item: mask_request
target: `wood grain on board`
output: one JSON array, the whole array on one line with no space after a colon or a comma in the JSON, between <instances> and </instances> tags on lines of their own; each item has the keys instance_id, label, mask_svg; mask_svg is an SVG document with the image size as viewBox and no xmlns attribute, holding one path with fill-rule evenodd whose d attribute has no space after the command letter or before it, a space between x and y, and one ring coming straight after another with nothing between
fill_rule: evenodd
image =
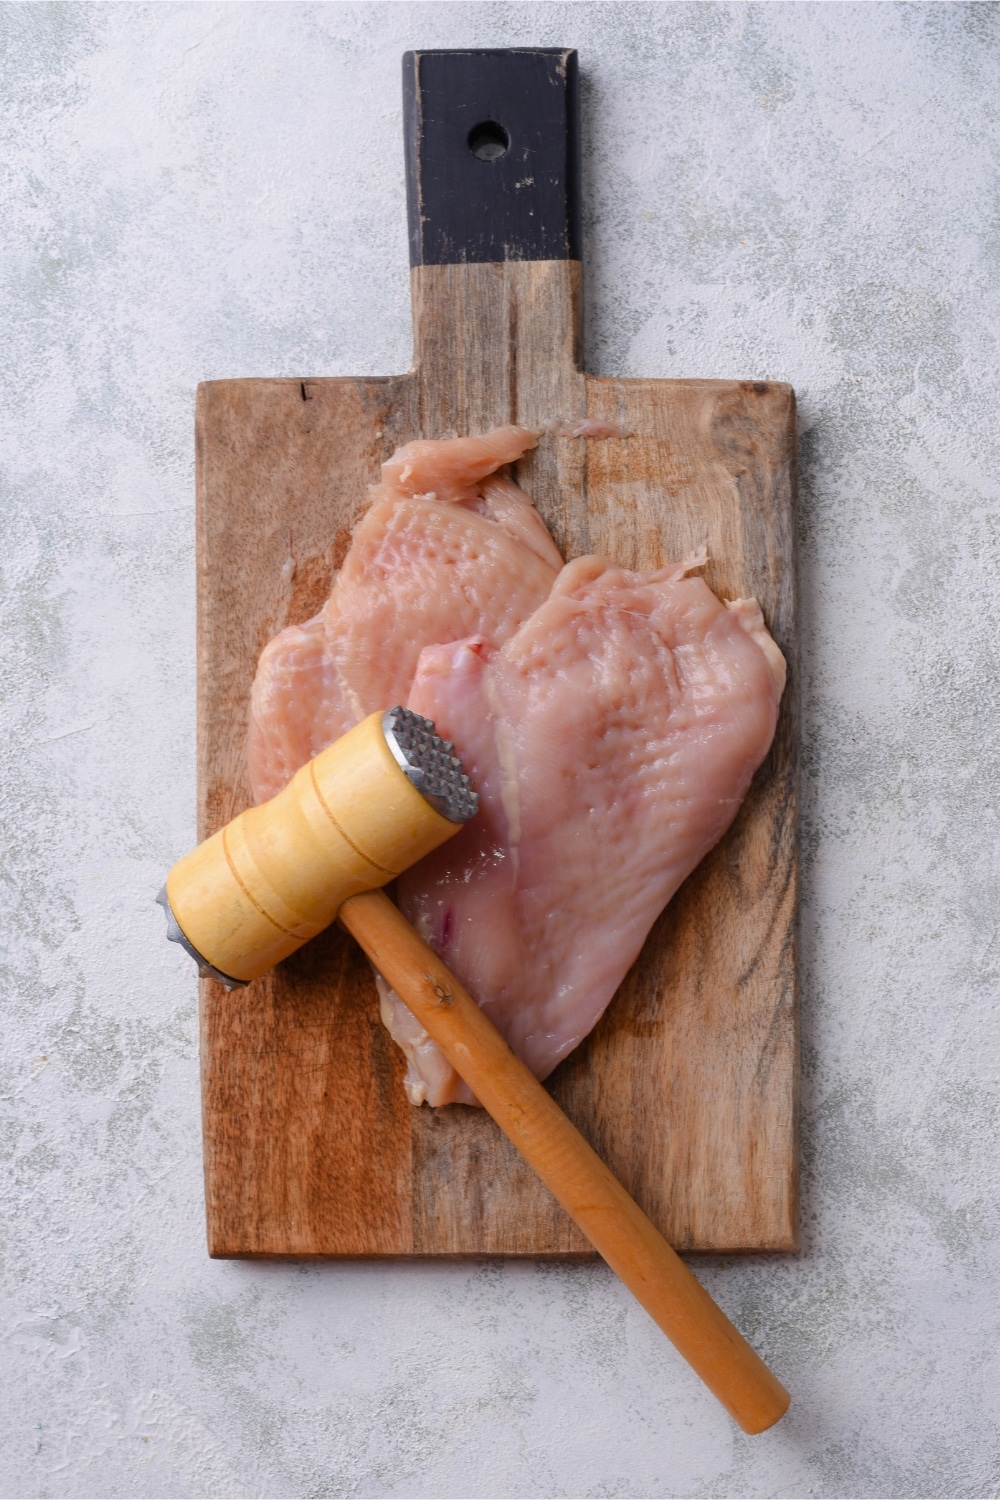
<instances>
[{"instance_id":1,"label":"wood grain on board","mask_svg":"<svg viewBox=\"0 0 1000 1500\"><path fill-rule=\"evenodd\" d=\"M547 435L516 471L567 557L596 551L629 568L653 568L708 544L707 583L723 596L756 595L791 668L775 743L732 829L671 902L597 1029L558 1069L548 1085L569 1115L676 1248L714 1252L793 1249L797 1240L796 759L796 617L794 543L794 399L789 386L765 382L605 379L580 373L580 264L560 261L414 267L415 368L401 377L214 381L200 387L197 417L200 837L207 836L250 803L245 763L246 705L259 651L275 632L316 612L326 596L382 460L411 437L482 431L491 425L590 415L618 421L630 436L598 443ZM411 1108L402 1090L403 1059L380 1025L374 985L365 960L337 926L248 988L231 992L202 980L202 1065L209 1248L215 1256L590 1255L589 1245L482 1110Z\"/></svg>"}]
</instances>

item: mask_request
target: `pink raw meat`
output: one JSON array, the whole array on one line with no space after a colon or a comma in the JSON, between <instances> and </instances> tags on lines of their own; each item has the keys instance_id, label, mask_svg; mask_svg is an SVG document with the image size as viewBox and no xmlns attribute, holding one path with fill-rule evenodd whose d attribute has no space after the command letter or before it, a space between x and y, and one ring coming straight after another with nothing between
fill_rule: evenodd
<instances>
[{"instance_id":1,"label":"pink raw meat","mask_svg":"<svg viewBox=\"0 0 1000 1500\"><path fill-rule=\"evenodd\" d=\"M303 764L371 712L406 700L423 647L478 634L499 647L547 596L563 561L531 502L512 480L495 472L537 444L539 432L511 425L474 438L413 442L398 450L382 467L382 480L357 528L327 603L313 620L284 629L263 650L252 689L248 757L251 785L257 802L273 796Z\"/></svg>"},{"instance_id":2,"label":"pink raw meat","mask_svg":"<svg viewBox=\"0 0 1000 1500\"><path fill-rule=\"evenodd\" d=\"M703 558L653 573L629 573L589 556L565 566L546 601L499 650L480 635L423 650L409 701L454 743L481 797L481 813L459 834L398 881L399 906L469 989L518 1054L543 1079L596 1024L637 955L653 922L680 885L729 827L773 738L786 667L753 599L724 605L700 579L685 576ZM413 1103L476 1102L388 985L380 982L383 1019L410 1059L406 1088Z\"/></svg>"}]
</instances>

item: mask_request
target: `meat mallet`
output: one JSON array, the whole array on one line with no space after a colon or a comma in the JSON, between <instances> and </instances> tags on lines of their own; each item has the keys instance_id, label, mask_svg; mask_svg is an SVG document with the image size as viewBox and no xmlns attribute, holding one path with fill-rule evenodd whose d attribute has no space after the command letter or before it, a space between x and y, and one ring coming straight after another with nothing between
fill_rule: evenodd
<instances>
[{"instance_id":1,"label":"meat mallet","mask_svg":"<svg viewBox=\"0 0 1000 1500\"><path fill-rule=\"evenodd\" d=\"M789 1395L466 991L380 888L458 831L476 812L479 801L451 745L438 737L430 720L399 707L370 716L304 766L275 798L240 815L172 867L159 898L168 913L168 934L197 960L201 973L234 988L262 975L338 917L557 1200L743 1429L754 1434L774 1425L789 1407Z\"/></svg>"}]
</instances>

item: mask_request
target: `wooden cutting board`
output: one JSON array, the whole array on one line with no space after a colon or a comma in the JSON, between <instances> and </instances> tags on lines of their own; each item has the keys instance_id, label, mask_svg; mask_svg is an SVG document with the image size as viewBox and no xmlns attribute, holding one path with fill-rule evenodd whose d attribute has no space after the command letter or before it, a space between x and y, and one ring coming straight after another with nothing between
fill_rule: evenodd
<instances>
[{"instance_id":1,"label":"wooden cutting board","mask_svg":"<svg viewBox=\"0 0 1000 1500\"><path fill-rule=\"evenodd\" d=\"M200 386L197 413L200 837L206 837L250 803L244 749L249 691L259 650L277 630L313 615L324 601L382 461L405 440L588 415L613 420L630 435L601 442L547 435L517 470L566 558L594 551L627 568L652 569L708 544L707 583L724 597L756 595L791 668L775 742L731 831L673 899L599 1026L549 1080L561 1105L677 1249L715 1251L793 1250L797 1241L796 748L795 413L792 389L770 381L604 379L582 374L575 52L408 53L404 65L415 355L413 371L394 377L224 380ZM209 1250L213 1256L593 1255L586 1241L481 1110L411 1108L402 1090L403 1059L382 1027L368 963L337 926L248 988L232 991L201 981L201 1044Z\"/></svg>"}]
</instances>

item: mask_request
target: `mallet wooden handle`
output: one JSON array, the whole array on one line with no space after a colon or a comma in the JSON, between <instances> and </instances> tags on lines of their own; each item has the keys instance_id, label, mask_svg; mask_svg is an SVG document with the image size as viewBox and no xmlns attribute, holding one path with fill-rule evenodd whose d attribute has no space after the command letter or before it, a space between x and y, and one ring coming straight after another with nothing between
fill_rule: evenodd
<instances>
[{"instance_id":1,"label":"mallet wooden handle","mask_svg":"<svg viewBox=\"0 0 1000 1500\"><path fill-rule=\"evenodd\" d=\"M756 1434L775 1424L789 1407L789 1395L526 1066L518 1059L480 1008L382 891L372 891L351 897L341 908L338 916L505 1133L603 1257L745 1431Z\"/></svg>"}]
</instances>

